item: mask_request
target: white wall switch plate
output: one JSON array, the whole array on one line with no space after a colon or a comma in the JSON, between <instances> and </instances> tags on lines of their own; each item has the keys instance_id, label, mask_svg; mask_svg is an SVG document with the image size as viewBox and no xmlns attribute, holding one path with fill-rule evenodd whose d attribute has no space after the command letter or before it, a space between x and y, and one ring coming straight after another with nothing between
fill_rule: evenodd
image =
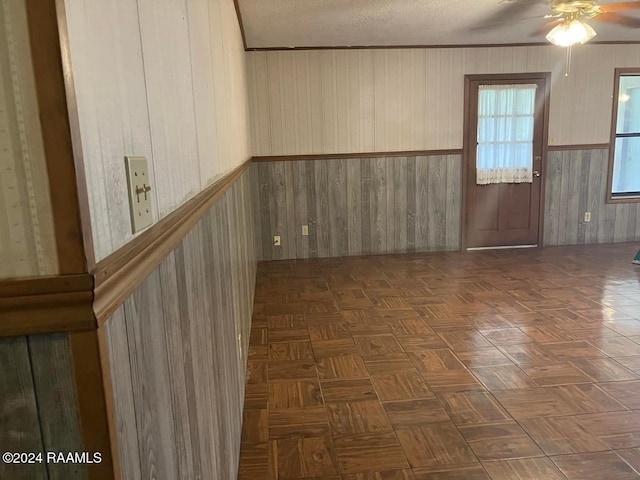
<instances>
[{"instance_id":1,"label":"white wall switch plate","mask_svg":"<svg viewBox=\"0 0 640 480\"><path fill-rule=\"evenodd\" d=\"M309 234L308 225L302 225L302 235L304 236L308 236Z\"/></svg>"},{"instance_id":2,"label":"white wall switch plate","mask_svg":"<svg viewBox=\"0 0 640 480\"><path fill-rule=\"evenodd\" d=\"M275 235L277 236L274 236L274 246L281 246L281 237L279 235Z\"/></svg>"},{"instance_id":3,"label":"white wall switch plate","mask_svg":"<svg viewBox=\"0 0 640 480\"><path fill-rule=\"evenodd\" d=\"M146 157L128 156L125 159L125 165L126 169L132 233L135 233L152 225L153 221L151 202L151 181L149 177L147 161Z\"/></svg>"},{"instance_id":4,"label":"white wall switch plate","mask_svg":"<svg viewBox=\"0 0 640 480\"><path fill-rule=\"evenodd\" d=\"M584 222L590 222L591 220L591 212L585 212L584 217Z\"/></svg>"}]
</instances>

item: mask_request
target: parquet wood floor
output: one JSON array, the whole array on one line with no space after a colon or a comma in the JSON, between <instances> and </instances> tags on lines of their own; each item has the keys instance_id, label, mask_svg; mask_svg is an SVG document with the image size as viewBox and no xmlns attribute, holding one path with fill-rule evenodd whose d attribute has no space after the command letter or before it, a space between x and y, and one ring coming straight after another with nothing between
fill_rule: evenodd
<instances>
[{"instance_id":1,"label":"parquet wood floor","mask_svg":"<svg viewBox=\"0 0 640 480\"><path fill-rule=\"evenodd\" d=\"M239 480L393 480L476 479L511 480L572 479L585 480L640 478L640 267L630 264L638 246L626 244L525 250L395 255L259 263L248 366Z\"/></svg>"}]
</instances>

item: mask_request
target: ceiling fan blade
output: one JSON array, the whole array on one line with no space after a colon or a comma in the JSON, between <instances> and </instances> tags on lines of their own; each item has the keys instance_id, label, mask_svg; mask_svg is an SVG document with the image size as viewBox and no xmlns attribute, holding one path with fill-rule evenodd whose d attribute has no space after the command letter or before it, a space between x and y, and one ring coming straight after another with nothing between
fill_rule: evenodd
<instances>
[{"instance_id":1,"label":"ceiling fan blade","mask_svg":"<svg viewBox=\"0 0 640 480\"><path fill-rule=\"evenodd\" d=\"M598 15L594 17L594 21L595 20L607 23L611 23L623 26L629 28L640 28L640 18L631 17L617 13L610 13L606 12Z\"/></svg>"},{"instance_id":2,"label":"ceiling fan blade","mask_svg":"<svg viewBox=\"0 0 640 480\"><path fill-rule=\"evenodd\" d=\"M474 27L470 28L470 30L486 30L504 26L507 25L511 25L516 22L520 22L535 19L542 19L549 18L544 15L535 15L529 16L520 17L501 22L489 24L485 23L481 25Z\"/></svg>"},{"instance_id":3,"label":"ceiling fan blade","mask_svg":"<svg viewBox=\"0 0 640 480\"><path fill-rule=\"evenodd\" d=\"M637 9L640 9L640 1L632 1L630 2L623 2L606 5L601 5L601 10L606 13L609 13L625 11Z\"/></svg>"},{"instance_id":4,"label":"ceiling fan blade","mask_svg":"<svg viewBox=\"0 0 640 480\"><path fill-rule=\"evenodd\" d=\"M565 18L559 18L548 22L538 29L534 31L529 35L532 37L537 37L541 35L545 35L555 26L563 22Z\"/></svg>"},{"instance_id":5,"label":"ceiling fan blade","mask_svg":"<svg viewBox=\"0 0 640 480\"><path fill-rule=\"evenodd\" d=\"M501 2L500 3L495 12L492 14L482 22L482 26L494 26L516 20L520 18L536 6L542 3L546 4L546 0L506 0Z\"/></svg>"}]
</instances>

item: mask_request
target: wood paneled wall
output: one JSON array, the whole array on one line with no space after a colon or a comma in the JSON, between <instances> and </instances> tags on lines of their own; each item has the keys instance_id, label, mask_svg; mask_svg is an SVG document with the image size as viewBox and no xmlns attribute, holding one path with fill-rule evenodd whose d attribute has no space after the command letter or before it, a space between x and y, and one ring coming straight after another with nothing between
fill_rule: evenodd
<instances>
[{"instance_id":1,"label":"wood paneled wall","mask_svg":"<svg viewBox=\"0 0 640 480\"><path fill-rule=\"evenodd\" d=\"M23 0L12 0L0 2L0 260L0 278L24 277L57 274L58 267L48 182L34 81L27 26L25 5Z\"/></svg>"},{"instance_id":2,"label":"wood paneled wall","mask_svg":"<svg viewBox=\"0 0 640 480\"><path fill-rule=\"evenodd\" d=\"M235 479L237 475L247 352L254 293L256 265L253 238L249 174L248 170L224 195L177 247L106 323L116 414L119 454L124 478L191 479Z\"/></svg>"},{"instance_id":3,"label":"wood paneled wall","mask_svg":"<svg viewBox=\"0 0 640 480\"><path fill-rule=\"evenodd\" d=\"M640 241L640 203L614 204L606 204L607 189L608 149L592 150L555 151L549 152L546 180L544 245L565 245ZM585 211L591 212L591 222L584 222Z\"/></svg>"},{"instance_id":4,"label":"wood paneled wall","mask_svg":"<svg viewBox=\"0 0 640 480\"><path fill-rule=\"evenodd\" d=\"M556 145L609 143L614 67L640 66L640 45L591 45L574 47L570 75L564 78L566 50L551 46L481 48L276 51L246 53L252 132L252 155L277 155L455 149L462 148L463 128L464 74L524 72L552 72L549 144Z\"/></svg>"},{"instance_id":5,"label":"wood paneled wall","mask_svg":"<svg viewBox=\"0 0 640 480\"><path fill-rule=\"evenodd\" d=\"M75 384L68 334L51 334L0 338L0 390L2 397L0 404L0 444L2 452L44 452L48 451L67 452L79 452L84 451L81 434ZM43 462L26 465L0 462L0 478L21 480L42 479L87 479L86 467L78 464L52 463Z\"/></svg>"},{"instance_id":6,"label":"wood paneled wall","mask_svg":"<svg viewBox=\"0 0 640 480\"><path fill-rule=\"evenodd\" d=\"M432 156L319 160L254 163L251 168L257 250L260 258L266 260L444 250L458 250L460 246L461 186L461 155L441 155ZM281 247L273 246L273 235L281 235ZM309 225L309 236L302 236L301 225Z\"/></svg>"},{"instance_id":7,"label":"wood paneled wall","mask_svg":"<svg viewBox=\"0 0 640 480\"><path fill-rule=\"evenodd\" d=\"M65 2L69 41L70 65L75 86L70 96L77 105L79 137L74 140L85 166L96 260L101 260L132 238L129 216L124 160L124 155L140 155L148 158L152 184L153 209L156 220L163 217L222 175L249 158L248 114L243 44L232 0L104 0L100 1L74 0Z\"/></svg>"}]
</instances>

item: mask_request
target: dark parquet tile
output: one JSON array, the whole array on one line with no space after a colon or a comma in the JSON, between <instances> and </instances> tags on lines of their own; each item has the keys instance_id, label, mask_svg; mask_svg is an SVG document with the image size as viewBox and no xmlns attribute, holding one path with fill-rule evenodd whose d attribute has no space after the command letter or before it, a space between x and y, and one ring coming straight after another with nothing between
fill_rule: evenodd
<instances>
[{"instance_id":1,"label":"dark parquet tile","mask_svg":"<svg viewBox=\"0 0 640 480\"><path fill-rule=\"evenodd\" d=\"M382 375L372 375L371 379L381 401L403 400L429 398L434 397L433 393L429 390L424 380L417 371L409 371L392 374Z\"/></svg>"},{"instance_id":2,"label":"dark parquet tile","mask_svg":"<svg viewBox=\"0 0 640 480\"><path fill-rule=\"evenodd\" d=\"M412 467L416 467L448 465L463 465L478 462L471 449L452 422L443 422L407 429L397 430L398 439Z\"/></svg>"},{"instance_id":3,"label":"dark parquet tile","mask_svg":"<svg viewBox=\"0 0 640 480\"><path fill-rule=\"evenodd\" d=\"M418 468L413 470L416 480L491 480L484 468L480 465L476 465L448 467L431 469L433 468Z\"/></svg>"},{"instance_id":4,"label":"dark parquet tile","mask_svg":"<svg viewBox=\"0 0 640 480\"><path fill-rule=\"evenodd\" d=\"M417 480L413 472L409 469L405 469L401 470L392 470L377 472L370 472L358 473L342 475L342 480Z\"/></svg>"},{"instance_id":5,"label":"dark parquet tile","mask_svg":"<svg viewBox=\"0 0 640 480\"><path fill-rule=\"evenodd\" d=\"M313 406L322 404L322 398L320 390L320 384L316 381L283 381L281 382L274 382L269 384L269 408L272 410Z\"/></svg>"},{"instance_id":6,"label":"dark parquet tile","mask_svg":"<svg viewBox=\"0 0 640 480\"><path fill-rule=\"evenodd\" d=\"M581 383L589 383L593 380L582 371L569 363L561 363L561 364L541 366L537 367L529 367L524 369L525 373L539 386L543 386L563 385Z\"/></svg>"},{"instance_id":7,"label":"dark parquet tile","mask_svg":"<svg viewBox=\"0 0 640 480\"><path fill-rule=\"evenodd\" d=\"M497 460L544 456L543 453L529 436L517 423L513 422L508 422L495 424L474 426L464 426L459 428L462 435L469 444L476 455L481 460Z\"/></svg>"},{"instance_id":8,"label":"dark parquet tile","mask_svg":"<svg viewBox=\"0 0 640 480\"><path fill-rule=\"evenodd\" d=\"M621 382L614 382L599 384L600 388L606 392L628 408L635 410L640 410L640 380L635 381Z\"/></svg>"},{"instance_id":9,"label":"dark parquet tile","mask_svg":"<svg viewBox=\"0 0 640 480\"><path fill-rule=\"evenodd\" d=\"M322 381L322 391L325 402L357 401L364 400L377 400L378 398L374 387L370 379L360 379L328 380Z\"/></svg>"},{"instance_id":10,"label":"dark parquet tile","mask_svg":"<svg viewBox=\"0 0 640 480\"><path fill-rule=\"evenodd\" d=\"M544 417L523 419L518 422L531 437L542 449L548 455L552 455L593 452L608 450L608 445L598 437L590 434L581 427L574 417L570 416L561 416L557 417Z\"/></svg>"},{"instance_id":11,"label":"dark parquet tile","mask_svg":"<svg viewBox=\"0 0 640 480\"><path fill-rule=\"evenodd\" d=\"M336 436L334 440L340 471L344 474L371 471L381 471L408 468L409 465L394 432L385 432L387 433Z\"/></svg>"},{"instance_id":12,"label":"dark parquet tile","mask_svg":"<svg viewBox=\"0 0 640 480\"><path fill-rule=\"evenodd\" d=\"M438 395L451 419L458 425L499 422L510 418L506 411L495 399L490 393L483 391L471 391L465 392L445 393Z\"/></svg>"},{"instance_id":13,"label":"dark parquet tile","mask_svg":"<svg viewBox=\"0 0 640 480\"><path fill-rule=\"evenodd\" d=\"M361 356L356 354L349 354L330 357L319 358L316 363L317 370L319 378L323 379L354 378L367 377L368 375L364 362Z\"/></svg>"},{"instance_id":14,"label":"dark parquet tile","mask_svg":"<svg viewBox=\"0 0 640 480\"><path fill-rule=\"evenodd\" d=\"M449 420L449 417L438 400L434 398L428 399L397 401L384 403L384 408L394 428L407 428L419 425Z\"/></svg>"},{"instance_id":15,"label":"dark parquet tile","mask_svg":"<svg viewBox=\"0 0 640 480\"><path fill-rule=\"evenodd\" d=\"M640 282L637 268L628 262L638 248L632 245L598 246L516 251L458 252L269 262L259 264L245 393L238 480L478 480L640 478Z\"/></svg>"},{"instance_id":16,"label":"dark parquet tile","mask_svg":"<svg viewBox=\"0 0 640 480\"><path fill-rule=\"evenodd\" d=\"M305 438L290 438L270 441L270 466L274 478L293 479L316 477L331 476L338 473L335 457L329 437L307 437Z\"/></svg>"},{"instance_id":17,"label":"dark parquet tile","mask_svg":"<svg viewBox=\"0 0 640 480\"><path fill-rule=\"evenodd\" d=\"M569 480L618 480L637 479L638 475L629 465L612 451L605 452L585 453L552 457L553 461Z\"/></svg>"},{"instance_id":18,"label":"dark parquet tile","mask_svg":"<svg viewBox=\"0 0 640 480\"><path fill-rule=\"evenodd\" d=\"M538 385L518 367L514 365L498 365L496 366L475 368L470 371L485 385L487 389L491 391L496 390L501 390L526 389L535 387Z\"/></svg>"},{"instance_id":19,"label":"dark parquet tile","mask_svg":"<svg viewBox=\"0 0 640 480\"><path fill-rule=\"evenodd\" d=\"M316 366L315 362L308 360L303 360L300 361L270 362L268 366L268 377L269 381L304 379L314 379L317 377Z\"/></svg>"},{"instance_id":20,"label":"dark parquet tile","mask_svg":"<svg viewBox=\"0 0 640 480\"><path fill-rule=\"evenodd\" d=\"M626 462L630 466L640 475L640 448L634 448L633 449L629 449L619 450L615 453Z\"/></svg>"},{"instance_id":21,"label":"dark parquet tile","mask_svg":"<svg viewBox=\"0 0 640 480\"><path fill-rule=\"evenodd\" d=\"M392 430L391 425L380 402L376 400L368 400L366 401L357 401L334 403L327 402L326 407L332 431L334 435L343 435L365 433L383 432Z\"/></svg>"},{"instance_id":22,"label":"dark parquet tile","mask_svg":"<svg viewBox=\"0 0 640 480\"><path fill-rule=\"evenodd\" d=\"M586 374L598 382L613 382L637 379L638 376L617 362L609 358L587 358L574 360L570 362Z\"/></svg>"},{"instance_id":23,"label":"dark parquet tile","mask_svg":"<svg viewBox=\"0 0 640 480\"><path fill-rule=\"evenodd\" d=\"M567 477L565 477L549 458L531 458L510 460L488 461L482 463L492 480L567 480Z\"/></svg>"}]
</instances>

